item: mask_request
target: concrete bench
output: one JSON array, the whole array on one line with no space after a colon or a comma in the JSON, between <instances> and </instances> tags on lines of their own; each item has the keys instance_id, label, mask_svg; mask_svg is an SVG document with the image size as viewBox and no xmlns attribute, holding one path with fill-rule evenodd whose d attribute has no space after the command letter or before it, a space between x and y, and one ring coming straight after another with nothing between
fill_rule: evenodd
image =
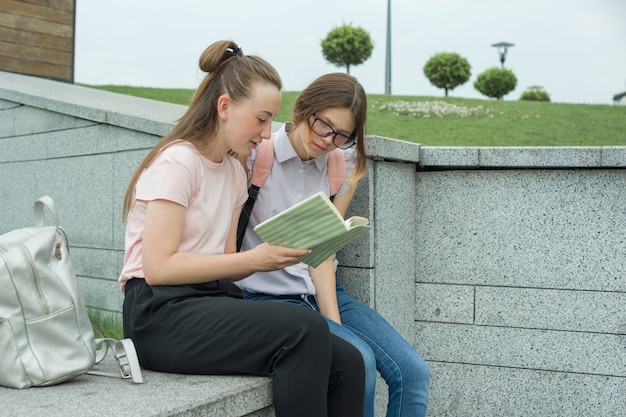
<instances>
[{"instance_id":1,"label":"concrete bench","mask_svg":"<svg viewBox=\"0 0 626 417\"><path fill-rule=\"evenodd\" d=\"M67 417L71 416L92 417L112 416L119 417L182 416L257 417L274 417L271 379L266 377L230 376L205 376L170 374L143 370L144 384L134 384L131 380L91 375L84 375L67 382L55 386L30 388L20 390L0 387L0 416L28 416ZM116 367L111 355L96 369L115 373Z\"/></svg>"}]
</instances>

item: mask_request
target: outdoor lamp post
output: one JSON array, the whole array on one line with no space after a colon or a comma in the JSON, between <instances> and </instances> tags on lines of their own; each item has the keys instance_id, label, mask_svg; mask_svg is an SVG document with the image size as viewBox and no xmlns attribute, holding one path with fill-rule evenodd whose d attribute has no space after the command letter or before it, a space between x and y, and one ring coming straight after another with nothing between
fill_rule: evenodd
<instances>
[{"instance_id":1,"label":"outdoor lamp post","mask_svg":"<svg viewBox=\"0 0 626 417\"><path fill-rule=\"evenodd\" d=\"M391 0L388 0L387 5L387 21L386 44L386 48L385 71L385 94L391 94Z\"/></svg>"},{"instance_id":2,"label":"outdoor lamp post","mask_svg":"<svg viewBox=\"0 0 626 417\"><path fill-rule=\"evenodd\" d=\"M511 47L515 45L510 43L504 42L500 42L498 43L492 44L492 47L497 47L500 57L501 67L503 68L506 56L508 46L509 47Z\"/></svg>"}]
</instances>

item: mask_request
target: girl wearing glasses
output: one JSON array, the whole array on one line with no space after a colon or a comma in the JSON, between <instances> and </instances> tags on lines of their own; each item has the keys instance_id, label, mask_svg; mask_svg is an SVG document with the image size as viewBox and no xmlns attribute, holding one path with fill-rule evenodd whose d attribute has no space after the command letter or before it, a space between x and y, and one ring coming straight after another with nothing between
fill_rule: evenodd
<instances>
[{"instance_id":1,"label":"girl wearing glasses","mask_svg":"<svg viewBox=\"0 0 626 417\"><path fill-rule=\"evenodd\" d=\"M330 194L328 174L328 154L337 148L344 149L345 181L332 201L344 217L356 189L357 182L365 174L366 164L364 134L367 106L366 95L360 83L352 76L342 73L334 73L321 76L301 92L295 103L291 122L285 124L274 136L274 160L269 175L260 189L244 235L242 250L253 248L263 242L252 229L258 224L275 214L320 191ZM336 260L332 256L315 269L301 262L276 271L255 273L236 284L242 288L245 299L283 302L304 306L320 312L326 319L332 332L356 346L363 356L366 370L365 401L365 417L374 416L376 369L380 372L389 387L387 417L413 417L425 415L430 377L429 367L416 350L382 317L372 309L349 296L336 281ZM250 172L257 156L255 151L246 159L246 167Z\"/></svg>"},{"instance_id":2,"label":"girl wearing glasses","mask_svg":"<svg viewBox=\"0 0 626 417\"><path fill-rule=\"evenodd\" d=\"M264 244L243 252L236 252L237 219L247 198L246 175L241 165L229 152L247 155L263 140L271 136L271 123L279 109L281 81L275 69L259 57L244 55L235 42L222 41L209 45L200 58L200 68L207 73L187 110L170 133L159 142L140 164L129 185L124 203L126 233L124 266L119 281L124 295L123 313L124 335L134 341L141 366L156 371L186 374L242 374L272 376L275 414L281 417L359 416L362 412L364 374L362 357L352 345L330 333L327 324L317 313L289 305L271 306L263 302L241 300L241 292L232 282L258 271L269 271L296 264L308 252Z\"/></svg>"}]
</instances>

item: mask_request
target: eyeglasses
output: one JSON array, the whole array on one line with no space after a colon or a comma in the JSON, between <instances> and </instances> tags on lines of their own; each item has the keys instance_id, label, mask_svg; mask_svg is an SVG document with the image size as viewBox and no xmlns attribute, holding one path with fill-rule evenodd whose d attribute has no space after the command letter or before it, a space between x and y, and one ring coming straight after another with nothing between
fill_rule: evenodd
<instances>
[{"instance_id":1,"label":"eyeglasses","mask_svg":"<svg viewBox=\"0 0 626 417\"><path fill-rule=\"evenodd\" d=\"M313 122L311 126L312 131L321 137L326 137L333 136L333 145L341 149L348 149L356 144L356 139L337 132L330 126L325 122L317 117L316 114L313 114Z\"/></svg>"}]
</instances>

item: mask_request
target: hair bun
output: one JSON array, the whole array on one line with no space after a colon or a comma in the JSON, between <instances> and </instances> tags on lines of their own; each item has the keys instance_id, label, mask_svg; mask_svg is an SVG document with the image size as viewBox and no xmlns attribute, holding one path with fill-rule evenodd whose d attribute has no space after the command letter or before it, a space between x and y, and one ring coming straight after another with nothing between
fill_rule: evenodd
<instances>
[{"instance_id":1,"label":"hair bun","mask_svg":"<svg viewBox=\"0 0 626 417\"><path fill-rule=\"evenodd\" d=\"M199 62L199 66L202 71L206 73L212 73L217 71L227 62L239 56L243 56L243 51L237 44L231 41L219 41L207 47L200 57Z\"/></svg>"}]
</instances>

